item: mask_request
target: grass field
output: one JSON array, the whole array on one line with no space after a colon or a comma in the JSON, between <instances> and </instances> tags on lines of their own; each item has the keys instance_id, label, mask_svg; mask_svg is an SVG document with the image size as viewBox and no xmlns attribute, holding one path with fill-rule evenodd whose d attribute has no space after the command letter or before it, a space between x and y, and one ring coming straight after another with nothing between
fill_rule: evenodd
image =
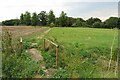
<instances>
[{"instance_id":1,"label":"grass field","mask_svg":"<svg viewBox=\"0 0 120 80\"><path fill-rule=\"evenodd\" d=\"M84 77L88 78L95 77L93 78L108 77L117 77L114 75L115 61L116 56L117 50L116 52L118 45L118 32L117 30L109 29L102 29L84 28L53 28L48 34L46 37L56 43L60 45L59 56L59 66L60 66L66 71L64 71L60 73L58 72L59 76L61 73L61 77ZM113 58L114 58L112 63L112 67L108 72L107 70L109 63L110 55L111 51L111 47L113 44L113 49L112 54L114 55ZM113 42L113 40L115 36L115 40ZM66 75L66 76L63 75L67 74Z\"/></svg>"},{"instance_id":2,"label":"grass field","mask_svg":"<svg viewBox=\"0 0 120 80\"><path fill-rule=\"evenodd\" d=\"M114 36L115 36L116 40L115 38L114 44L114 48L118 47L117 43L118 44L117 40L118 42L118 32L117 30L109 29L100 29L84 28L54 28L54 30L53 28L49 34L48 33L48 38L52 37L56 39L59 43L69 46L71 44L76 44L74 43L81 45L80 48L84 48L97 47L103 47L110 48L112 44Z\"/></svg>"},{"instance_id":3,"label":"grass field","mask_svg":"<svg viewBox=\"0 0 120 80\"><path fill-rule=\"evenodd\" d=\"M118 30L116 29L107 29L87 28L51 28L50 32L42 38L40 36L44 34L44 32L48 30L50 28L44 27L33 27L23 26L25 27L20 26L18 27L3 27L3 33L5 29L9 30L12 34L13 39L13 43L22 36L23 38L23 44L25 45L24 54L27 55L25 51L30 49L32 44L33 43L37 43L37 45L31 47L34 48L35 48L40 51L44 59L45 63L45 70L50 69L54 69L55 67L55 57L56 59L55 52L55 47L49 43L47 41L46 49L47 47L46 51L44 51L43 46L43 39L46 38L47 38L52 41L59 45L58 60L58 66L59 66L54 75L50 76L56 78L115 78L118 76L115 76L116 62L118 46ZM24 68L26 72L25 74L29 76L30 74L30 77L34 77L36 73L35 72L39 69L32 66L37 65L39 66L38 63L32 63L27 60L26 59L28 58L24 58L23 61L24 64L24 60L28 61L28 64L25 65L25 63L23 66L29 66L29 67L26 69ZM109 71L108 69L111 55L112 52L112 59ZM44 70L41 69L42 73L40 72L38 73L42 74L45 73ZM19 74L22 73L24 76L24 74L25 73L19 72ZM43 78L47 77L44 74ZM19 68L17 64L15 64L17 68L18 67ZM15 75L14 76L16 75L16 72L13 71ZM24 57L20 57L21 60ZM30 63L31 64L30 67L29 64ZM31 71L26 70L28 69ZM8 59L10 59L9 56ZM8 60L7 64L9 62ZM22 65L22 64L18 64L21 65ZM112 47L112 51L111 49Z\"/></svg>"}]
</instances>

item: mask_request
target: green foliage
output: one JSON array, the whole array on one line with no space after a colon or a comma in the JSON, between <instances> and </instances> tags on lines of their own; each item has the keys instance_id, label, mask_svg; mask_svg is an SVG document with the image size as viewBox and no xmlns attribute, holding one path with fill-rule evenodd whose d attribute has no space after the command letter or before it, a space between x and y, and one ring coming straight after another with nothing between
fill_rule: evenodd
<instances>
[{"instance_id":1,"label":"green foliage","mask_svg":"<svg viewBox=\"0 0 120 80\"><path fill-rule=\"evenodd\" d=\"M48 53L50 52L44 52L42 55L46 63L46 68L52 68L53 67L54 69L55 65L55 60L56 62L55 58L56 60L55 53L50 53L52 52ZM54 54L54 55L53 56L53 54Z\"/></svg>"},{"instance_id":2,"label":"green foliage","mask_svg":"<svg viewBox=\"0 0 120 80\"><path fill-rule=\"evenodd\" d=\"M60 68L59 68L53 77L56 78L68 78L69 74L67 71L67 70Z\"/></svg>"},{"instance_id":3,"label":"green foliage","mask_svg":"<svg viewBox=\"0 0 120 80\"><path fill-rule=\"evenodd\" d=\"M55 24L58 28L59 24L59 18L56 18L55 23Z\"/></svg>"},{"instance_id":4,"label":"green foliage","mask_svg":"<svg viewBox=\"0 0 120 80\"><path fill-rule=\"evenodd\" d=\"M76 27L77 25L78 24L74 23L73 22L72 27Z\"/></svg>"},{"instance_id":5,"label":"green foliage","mask_svg":"<svg viewBox=\"0 0 120 80\"><path fill-rule=\"evenodd\" d=\"M31 26L31 14L27 11L26 11L23 18L25 23L25 25L29 26L30 24Z\"/></svg>"},{"instance_id":6,"label":"green foliage","mask_svg":"<svg viewBox=\"0 0 120 80\"><path fill-rule=\"evenodd\" d=\"M0 22L0 26L2 26L2 22Z\"/></svg>"},{"instance_id":7,"label":"green foliage","mask_svg":"<svg viewBox=\"0 0 120 80\"><path fill-rule=\"evenodd\" d=\"M6 30L4 31L4 33L2 34L2 52L4 52L4 53L8 54L8 55L13 53L13 47L12 47L12 38L11 38L11 33ZM10 53L8 54L8 53Z\"/></svg>"},{"instance_id":8,"label":"green foliage","mask_svg":"<svg viewBox=\"0 0 120 80\"><path fill-rule=\"evenodd\" d=\"M73 22L74 24L74 19L71 17L67 17L67 25L65 26L72 26Z\"/></svg>"},{"instance_id":9,"label":"green foliage","mask_svg":"<svg viewBox=\"0 0 120 80\"><path fill-rule=\"evenodd\" d=\"M91 56L92 55L85 50L81 49L80 52L80 56L83 58L90 58Z\"/></svg>"},{"instance_id":10,"label":"green foliage","mask_svg":"<svg viewBox=\"0 0 120 80\"><path fill-rule=\"evenodd\" d=\"M39 68L39 65L41 64L37 64L35 61L31 60L30 55L26 53L24 53L20 56L18 56L13 54L9 56L7 55L8 56L4 56L7 54L3 54L2 59L3 57L2 65L2 67L3 71L2 69L3 77L14 78L32 78L35 74Z\"/></svg>"},{"instance_id":11,"label":"green foliage","mask_svg":"<svg viewBox=\"0 0 120 80\"><path fill-rule=\"evenodd\" d=\"M20 23L19 19L10 19L12 20L8 20L2 21L2 25L5 26L3 25L9 26L13 26L14 25L15 26L20 24Z\"/></svg>"},{"instance_id":12,"label":"green foliage","mask_svg":"<svg viewBox=\"0 0 120 80\"><path fill-rule=\"evenodd\" d=\"M38 15L38 17L40 21L40 25L45 26L47 23L47 16L46 11L41 11Z\"/></svg>"},{"instance_id":13,"label":"green foliage","mask_svg":"<svg viewBox=\"0 0 120 80\"><path fill-rule=\"evenodd\" d=\"M105 66L108 66L110 55L110 51L111 51L109 46L111 46L111 42L112 44L114 30L106 29L100 29L82 28L53 28L49 34L48 33L47 38L50 38L51 36L56 38L57 41L56 42L61 45L59 48L59 60L58 64L62 69L63 70L58 70L54 77L63 78L67 77L68 79L69 77L76 78L100 78L104 77L103 74L105 72L110 73L109 77L115 77L114 75L112 76L114 69L111 69L110 72L107 72L107 68L106 70ZM116 38L115 41L113 51L113 58L112 60L116 61L116 52L117 44L117 40ZM115 35L116 37L117 38L117 30ZM51 58L55 58L53 57L51 56ZM99 75L96 75L97 74Z\"/></svg>"},{"instance_id":14,"label":"green foliage","mask_svg":"<svg viewBox=\"0 0 120 80\"><path fill-rule=\"evenodd\" d=\"M76 18L75 17L74 22L72 26L75 27L79 27L84 26L84 24L82 24L86 22L81 18Z\"/></svg>"},{"instance_id":15,"label":"green foliage","mask_svg":"<svg viewBox=\"0 0 120 80\"><path fill-rule=\"evenodd\" d=\"M24 41L23 44L23 48L25 49L29 49L31 46L31 42L29 41Z\"/></svg>"},{"instance_id":16,"label":"green foliage","mask_svg":"<svg viewBox=\"0 0 120 80\"><path fill-rule=\"evenodd\" d=\"M24 14L22 13L20 16L20 24L23 25L25 24L24 18Z\"/></svg>"},{"instance_id":17,"label":"green foliage","mask_svg":"<svg viewBox=\"0 0 120 80\"><path fill-rule=\"evenodd\" d=\"M97 28L119 28L119 22L120 22L118 17L111 17L103 22L98 18L94 18L92 17L87 20L86 21L81 18L76 18L67 16L67 12L66 14L63 10L61 13L59 17L57 19L55 16L53 10L50 10L49 13L46 13L46 11L41 11L38 15L35 11L32 16L31 13L27 11L26 11L24 15L23 12L20 16L20 19L14 19L2 21L2 25L12 26L17 25L25 25L30 26L28 25L37 26L50 26L50 28L52 24L51 24L52 22L55 26L52 27L58 26L57 27L61 26L59 27L82 27Z\"/></svg>"},{"instance_id":18,"label":"green foliage","mask_svg":"<svg viewBox=\"0 0 120 80\"><path fill-rule=\"evenodd\" d=\"M86 19L87 24L91 26L92 25L96 22L100 22L102 21L98 18L94 18L93 17L89 18L87 21Z\"/></svg>"},{"instance_id":19,"label":"green foliage","mask_svg":"<svg viewBox=\"0 0 120 80\"><path fill-rule=\"evenodd\" d=\"M120 30L120 18L118 18L118 23L117 28L119 28Z\"/></svg>"},{"instance_id":20,"label":"green foliage","mask_svg":"<svg viewBox=\"0 0 120 80\"><path fill-rule=\"evenodd\" d=\"M50 27L55 27L55 24L54 23L50 23Z\"/></svg>"},{"instance_id":21,"label":"green foliage","mask_svg":"<svg viewBox=\"0 0 120 80\"><path fill-rule=\"evenodd\" d=\"M27 26L31 25L31 16L30 12L26 11L23 15L23 12L20 16L20 25L27 25Z\"/></svg>"},{"instance_id":22,"label":"green foliage","mask_svg":"<svg viewBox=\"0 0 120 80\"><path fill-rule=\"evenodd\" d=\"M96 22L93 24L93 28L102 28L102 24L100 22Z\"/></svg>"},{"instance_id":23,"label":"green foliage","mask_svg":"<svg viewBox=\"0 0 120 80\"><path fill-rule=\"evenodd\" d=\"M82 26L82 23L78 17L76 21L76 26L78 27Z\"/></svg>"},{"instance_id":24,"label":"green foliage","mask_svg":"<svg viewBox=\"0 0 120 80\"><path fill-rule=\"evenodd\" d=\"M22 48L24 49L23 52L19 53L21 54L15 53L18 52L20 48L19 47L14 45L14 49L12 45L11 47L12 43L12 39L11 34L7 31L3 31L5 32L4 35L1 36L3 36L2 41L3 50L2 53L2 77L5 78L30 78L34 77L34 75L38 72L40 64L36 62L31 59L30 54L26 53L25 50L27 48ZM29 44L25 43L22 43L26 45L27 46L24 46L28 48ZM15 48L18 47L18 49Z\"/></svg>"},{"instance_id":25,"label":"green foliage","mask_svg":"<svg viewBox=\"0 0 120 80\"><path fill-rule=\"evenodd\" d=\"M111 17L104 22L106 26L104 27L109 28L113 28L117 27L118 23L118 17Z\"/></svg>"},{"instance_id":26,"label":"green foliage","mask_svg":"<svg viewBox=\"0 0 120 80\"><path fill-rule=\"evenodd\" d=\"M51 25L51 23L55 24L55 16L53 11L51 9L48 15L48 25ZM54 27L54 26L53 25L53 27Z\"/></svg>"},{"instance_id":27,"label":"green foliage","mask_svg":"<svg viewBox=\"0 0 120 80\"><path fill-rule=\"evenodd\" d=\"M67 15L68 14L64 13L64 11L62 11L59 18L59 23L61 27L62 27L66 26L67 20Z\"/></svg>"},{"instance_id":28,"label":"green foliage","mask_svg":"<svg viewBox=\"0 0 120 80\"><path fill-rule=\"evenodd\" d=\"M38 16L37 13L33 13L31 20L31 25L33 26L37 26L39 22Z\"/></svg>"}]
</instances>

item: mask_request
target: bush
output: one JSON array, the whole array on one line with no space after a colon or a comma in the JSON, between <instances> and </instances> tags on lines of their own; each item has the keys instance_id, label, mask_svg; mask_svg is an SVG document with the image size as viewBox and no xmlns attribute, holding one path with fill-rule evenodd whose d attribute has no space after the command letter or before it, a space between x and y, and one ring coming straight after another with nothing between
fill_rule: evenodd
<instances>
[{"instance_id":1,"label":"bush","mask_svg":"<svg viewBox=\"0 0 120 80\"><path fill-rule=\"evenodd\" d=\"M36 73L38 72L40 64L39 64L31 59L30 55L25 52L20 53L20 55L17 53L15 53L19 51L15 48L16 49L14 49L11 44L12 42L12 38L8 31L7 30L3 36L2 41L3 50L2 53L2 77L5 78L32 78L35 74ZM22 48L25 49L22 51L26 51L24 50L29 47L29 43L25 43L26 47L25 45L26 48Z\"/></svg>"},{"instance_id":2,"label":"bush","mask_svg":"<svg viewBox=\"0 0 120 80\"><path fill-rule=\"evenodd\" d=\"M54 76L54 78L68 78L69 77L69 73L64 69L60 68L60 70L59 68Z\"/></svg>"},{"instance_id":3,"label":"bush","mask_svg":"<svg viewBox=\"0 0 120 80\"><path fill-rule=\"evenodd\" d=\"M23 44L23 48L25 49L29 49L31 45L31 42L27 41L24 41Z\"/></svg>"},{"instance_id":4,"label":"bush","mask_svg":"<svg viewBox=\"0 0 120 80\"><path fill-rule=\"evenodd\" d=\"M3 34L2 35L2 52L6 53L7 55L8 53L11 54L13 53L13 49L12 42L11 33L6 30L5 30Z\"/></svg>"},{"instance_id":5,"label":"bush","mask_svg":"<svg viewBox=\"0 0 120 80\"><path fill-rule=\"evenodd\" d=\"M54 57L52 53L48 53L46 52L41 55L43 56L46 63L46 68L50 68L53 67L54 69L55 65L54 67L55 63L56 59L55 61L56 57Z\"/></svg>"},{"instance_id":6,"label":"bush","mask_svg":"<svg viewBox=\"0 0 120 80\"><path fill-rule=\"evenodd\" d=\"M93 24L93 28L101 28L101 23L100 22L96 22Z\"/></svg>"},{"instance_id":7,"label":"bush","mask_svg":"<svg viewBox=\"0 0 120 80\"><path fill-rule=\"evenodd\" d=\"M50 23L50 27L55 27L55 24L54 23Z\"/></svg>"},{"instance_id":8,"label":"bush","mask_svg":"<svg viewBox=\"0 0 120 80\"><path fill-rule=\"evenodd\" d=\"M39 67L40 65L35 62L36 61L31 60L30 55L26 54L28 53L24 53L20 56L18 56L13 54L11 55L6 57L5 54L2 56L3 60L2 64L2 68L3 78L7 77L8 78L32 78L39 69Z\"/></svg>"}]
</instances>

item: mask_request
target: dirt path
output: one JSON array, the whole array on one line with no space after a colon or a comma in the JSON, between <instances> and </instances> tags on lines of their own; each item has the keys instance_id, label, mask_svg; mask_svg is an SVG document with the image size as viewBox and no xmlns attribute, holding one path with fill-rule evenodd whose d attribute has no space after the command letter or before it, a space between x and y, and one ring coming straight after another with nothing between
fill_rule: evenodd
<instances>
[{"instance_id":1,"label":"dirt path","mask_svg":"<svg viewBox=\"0 0 120 80\"><path fill-rule=\"evenodd\" d=\"M29 52L31 56L31 57L34 61L39 62L41 63L40 67L44 69L45 67L45 63L43 58L41 54L41 52L34 48L30 49L29 48Z\"/></svg>"},{"instance_id":2,"label":"dirt path","mask_svg":"<svg viewBox=\"0 0 120 80\"><path fill-rule=\"evenodd\" d=\"M31 49L29 49L29 51L31 55L32 59L38 62L39 61L43 61L43 57L41 55L41 51L40 53L37 49L33 48Z\"/></svg>"},{"instance_id":3,"label":"dirt path","mask_svg":"<svg viewBox=\"0 0 120 80\"><path fill-rule=\"evenodd\" d=\"M32 48L28 50L31 55L31 58L36 61L38 62L39 61L43 61L43 58L40 51L39 52L36 48ZM41 39L52 29L49 29L46 31L40 36L37 38ZM32 45L35 44L35 43L32 43ZM36 43L36 44L37 44L38 43Z\"/></svg>"},{"instance_id":4,"label":"dirt path","mask_svg":"<svg viewBox=\"0 0 120 80\"><path fill-rule=\"evenodd\" d=\"M40 51L39 52L36 48L32 48L28 50L30 54L32 59L38 62L40 61L41 63L40 68L41 66L44 70L45 68L45 63ZM45 72L45 77L49 77L53 75L55 73L55 69L46 69ZM49 29L42 34L41 36L37 37L38 40L42 39L47 33L48 35L48 33L51 29L52 28ZM37 74L36 74L35 78L41 78L41 75ZM36 43L31 43L34 44Z\"/></svg>"}]
</instances>

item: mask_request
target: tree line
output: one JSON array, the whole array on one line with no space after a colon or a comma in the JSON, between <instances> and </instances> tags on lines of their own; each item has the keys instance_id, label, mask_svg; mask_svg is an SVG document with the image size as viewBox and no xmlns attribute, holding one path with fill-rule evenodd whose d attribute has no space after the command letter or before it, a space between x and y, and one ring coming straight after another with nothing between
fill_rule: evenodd
<instances>
[{"instance_id":1,"label":"tree line","mask_svg":"<svg viewBox=\"0 0 120 80\"><path fill-rule=\"evenodd\" d=\"M21 14L20 17L20 19L14 19L2 21L2 25L5 26L3 25L8 26L20 25L33 26L43 26L58 27L83 27L98 28L120 28L120 18L116 17L111 17L103 22L98 18L94 18L92 17L86 20L85 20L81 18L75 18L67 16L67 12L66 14L63 10L61 13L59 17L56 17L52 9L51 11L50 9L49 13L46 13L46 11L42 11L39 13L38 14L35 12L31 14L30 12L26 11L26 12Z\"/></svg>"}]
</instances>

